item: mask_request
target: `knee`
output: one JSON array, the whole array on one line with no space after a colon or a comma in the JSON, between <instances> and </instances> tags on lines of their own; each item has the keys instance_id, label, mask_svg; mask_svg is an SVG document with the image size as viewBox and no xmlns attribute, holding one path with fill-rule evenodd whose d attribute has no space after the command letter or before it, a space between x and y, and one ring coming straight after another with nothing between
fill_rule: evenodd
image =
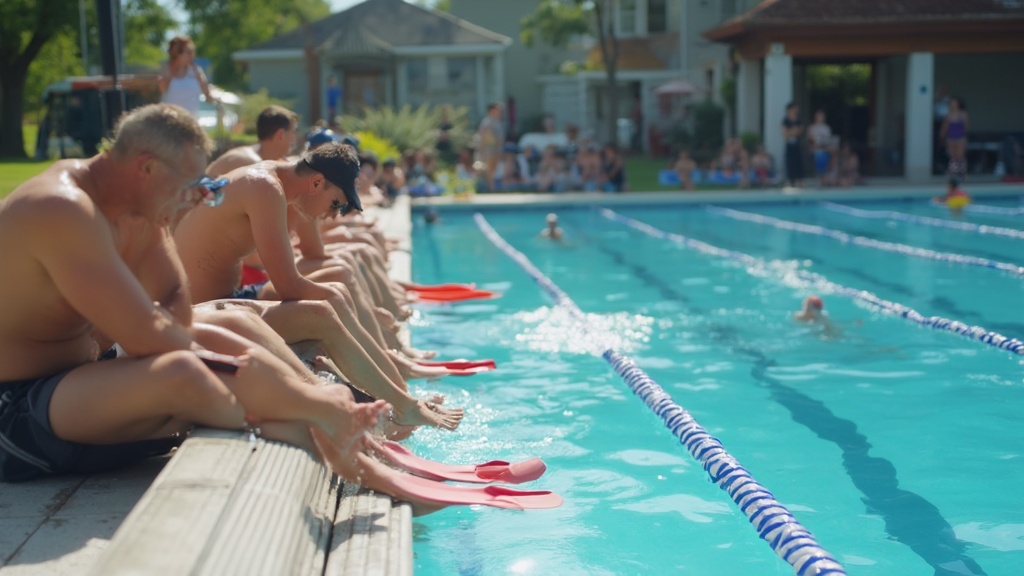
<instances>
[{"instance_id":1,"label":"knee","mask_svg":"<svg viewBox=\"0 0 1024 576\"><path fill-rule=\"evenodd\" d=\"M245 335L251 334L260 331L260 324L262 324L259 314L255 311L248 308L240 307L230 307L207 313L207 321L213 324L220 326L238 334Z\"/></svg>"},{"instance_id":2,"label":"knee","mask_svg":"<svg viewBox=\"0 0 1024 576\"><path fill-rule=\"evenodd\" d=\"M192 351L176 351L162 355L154 367L155 373L163 377L158 379L166 383L170 392L169 397L184 406L208 405L224 396L224 389L211 372Z\"/></svg>"}]
</instances>

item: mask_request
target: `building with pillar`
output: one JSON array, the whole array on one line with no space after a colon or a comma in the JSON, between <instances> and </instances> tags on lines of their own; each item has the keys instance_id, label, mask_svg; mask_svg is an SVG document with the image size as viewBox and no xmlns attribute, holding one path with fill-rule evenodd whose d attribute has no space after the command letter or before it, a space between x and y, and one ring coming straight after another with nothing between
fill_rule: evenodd
<instances>
[{"instance_id":1,"label":"building with pillar","mask_svg":"<svg viewBox=\"0 0 1024 576\"><path fill-rule=\"evenodd\" d=\"M842 108L843 118L829 118L834 133L840 133L857 153L869 174L902 176L913 182L923 182L942 172L945 157L937 132L946 98L955 96L967 103L970 116L968 159L970 173L991 172L1000 142L1009 135L1024 133L1024 107L1020 103L1024 82L1024 3L1013 0L775 0L764 2L704 32L707 39L732 46L736 57L737 106L736 113L737 131L762 134L767 150L777 159L783 158L783 144L780 127L787 102L799 104L803 123L810 124L815 108L823 106L809 83L809 70L816 65L862 66L866 77L863 94L852 94Z\"/></svg>"},{"instance_id":2,"label":"building with pillar","mask_svg":"<svg viewBox=\"0 0 1024 576\"><path fill-rule=\"evenodd\" d=\"M333 75L343 91L338 114L358 112L362 106L444 104L468 107L474 119L482 118L490 101L503 101L506 92L505 51L512 41L507 37L444 13L423 8L401 0L367 0L362 3L234 54L234 59L248 65L250 87L254 92L266 87L271 97L289 100L306 125L327 117L327 104L324 93Z\"/></svg>"}]
</instances>

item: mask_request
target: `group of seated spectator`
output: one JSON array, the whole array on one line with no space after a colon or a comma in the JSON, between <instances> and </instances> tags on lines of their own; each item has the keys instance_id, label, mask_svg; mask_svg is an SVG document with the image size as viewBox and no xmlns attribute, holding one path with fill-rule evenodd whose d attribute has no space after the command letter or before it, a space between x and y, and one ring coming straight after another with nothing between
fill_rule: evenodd
<instances>
[{"instance_id":1,"label":"group of seated spectator","mask_svg":"<svg viewBox=\"0 0 1024 576\"><path fill-rule=\"evenodd\" d=\"M572 145L562 148L549 144L541 149L528 145L521 149L514 143L506 143L501 161L497 169L495 186L499 192L518 191L556 192L585 191L623 192L626 188L626 173L622 155L615 144L607 144L599 149L596 144L586 143L580 146Z\"/></svg>"},{"instance_id":2,"label":"group of seated spectator","mask_svg":"<svg viewBox=\"0 0 1024 576\"><path fill-rule=\"evenodd\" d=\"M616 146L609 144L600 149L595 144L586 144L578 148L574 146L560 147L550 144L541 149L531 145L520 148L513 142L506 142L495 175L495 192L547 192L592 191L619 192L626 190L624 159ZM478 192L491 192L487 188L483 164L475 158L473 149L467 147L460 150L451 175L438 167L432 153L428 151L416 151L404 153L401 166L391 165L390 173L398 176L387 176L388 184L397 191L404 184L413 196L426 196L442 194L454 178L459 186L464 184ZM378 179L378 186L384 186Z\"/></svg>"},{"instance_id":3,"label":"group of seated spectator","mask_svg":"<svg viewBox=\"0 0 1024 576\"><path fill-rule=\"evenodd\" d=\"M769 187L779 184L782 175L777 170L774 158L766 151L763 145L758 144L753 154L749 153L737 137L726 140L720 153L703 168L691 157L689 149L681 149L668 169L662 170L659 180L662 185L676 185L685 190L693 190L697 184L734 185L738 188ZM846 187L863 183L860 173L859 158L847 142L839 146L838 153L831 154L826 170L821 174L820 186L835 186Z\"/></svg>"}]
</instances>

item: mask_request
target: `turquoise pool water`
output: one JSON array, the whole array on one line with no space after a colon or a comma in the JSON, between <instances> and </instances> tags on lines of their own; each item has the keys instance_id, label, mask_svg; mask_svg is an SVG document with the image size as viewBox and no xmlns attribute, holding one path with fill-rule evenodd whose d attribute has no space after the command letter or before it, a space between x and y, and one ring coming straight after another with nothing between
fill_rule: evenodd
<instances>
[{"instance_id":1,"label":"turquoise pool water","mask_svg":"<svg viewBox=\"0 0 1024 576\"><path fill-rule=\"evenodd\" d=\"M819 290L843 338L828 341L790 317L813 288L800 283L795 271L811 271L836 284L865 291L920 312L966 322L1009 337L1024 338L1024 313L1018 303L1024 277L997 270L905 256L712 213L700 206L616 207L618 213L663 230L764 259L765 266L751 267L691 250L609 220L592 208L559 208L568 241L562 246L538 239L545 211L493 210L483 213L490 225L574 300L595 329L585 333L571 314L557 306L522 269L484 237L468 211L444 211L439 225L414 227L414 279L421 282L472 281L505 294L498 300L450 306L420 306L412 328L417 347L438 349L443 357L495 358L500 369L484 375L418 385L418 392L441 391L469 414L458 432L420 431L408 445L425 456L456 463L540 456L549 464L547 475L525 487L556 490L567 500L560 509L522 512L455 507L415 521L416 574L629 574L768 575L793 573L662 423L593 350L603 342L632 358L786 506L851 575L1024 574L1024 431L1020 416L1024 403L1023 357L959 335L923 327L873 308L854 298ZM1024 265L1021 240L885 219L858 218L814 204L729 206L736 210L900 244ZM948 219L948 215L922 202L846 203L858 208ZM1019 216L968 214L961 221L1024 229ZM982 200L985 205L1015 207L1013 200Z\"/></svg>"}]
</instances>

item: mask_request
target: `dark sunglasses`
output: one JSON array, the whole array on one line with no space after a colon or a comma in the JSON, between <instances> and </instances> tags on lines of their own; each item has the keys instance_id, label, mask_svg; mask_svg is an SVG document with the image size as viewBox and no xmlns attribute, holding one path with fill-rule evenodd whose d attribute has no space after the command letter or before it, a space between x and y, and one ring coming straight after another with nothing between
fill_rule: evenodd
<instances>
[{"instance_id":1,"label":"dark sunglasses","mask_svg":"<svg viewBox=\"0 0 1024 576\"><path fill-rule=\"evenodd\" d=\"M353 204L335 199L331 201L330 208L333 213L337 216L344 216L356 210L356 206Z\"/></svg>"}]
</instances>

